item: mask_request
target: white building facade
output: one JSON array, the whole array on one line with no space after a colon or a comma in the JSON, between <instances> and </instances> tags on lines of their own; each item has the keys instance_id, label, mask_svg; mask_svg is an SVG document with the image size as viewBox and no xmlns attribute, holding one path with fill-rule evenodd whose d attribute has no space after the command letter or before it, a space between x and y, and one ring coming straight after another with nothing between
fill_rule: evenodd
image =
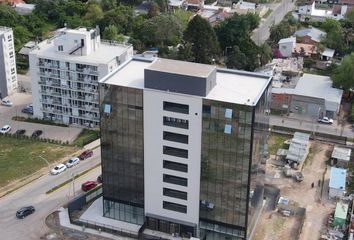
<instances>
[{"instance_id":1,"label":"white building facade","mask_svg":"<svg viewBox=\"0 0 354 240\"><path fill-rule=\"evenodd\" d=\"M11 28L4 27L0 27L0 94L0 98L3 98L13 94L13 93L17 92L18 88L17 74L16 65L15 52L13 32Z\"/></svg>"},{"instance_id":2,"label":"white building facade","mask_svg":"<svg viewBox=\"0 0 354 240\"><path fill-rule=\"evenodd\" d=\"M271 77L250 73L217 68L213 66L158 58L153 60L133 59L125 64L115 72L100 81L101 139L102 145L103 207L104 216L124 222L120 227L124 228L127 223L140 226L139 234L143 237L158 237L168 240L172 235L177 239L195 237L203 239L250 239L263 202L263 180L265 168L260 162L264 155L269 121L267 113L269 106Z\"/></svg>"},{"instance_id":3,"label":"white building facade","mask_svg":"<svg viewBox=\"0 0 354 240\"><path fill-rule=\"evenodd\" d=\"M133 51L132 46L102 41L98 29L93 29L79 28L77 29L64 29L51 39L46 40L38 44L29 54L30 71L32 82L33 103L34 117L48 119L66 124L75 124L84 126L99 127L98 92L98 81L105 76L119 67L120 64L132 57Z\"/></svg>"}]
</instances>

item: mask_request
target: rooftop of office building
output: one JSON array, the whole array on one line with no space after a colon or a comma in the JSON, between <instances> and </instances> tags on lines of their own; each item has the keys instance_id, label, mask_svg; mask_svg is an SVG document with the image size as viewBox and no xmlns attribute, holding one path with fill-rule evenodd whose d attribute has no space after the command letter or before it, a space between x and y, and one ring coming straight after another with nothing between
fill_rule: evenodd
<instances>
[{"instance_id":1,"label":"rooftop of office building","mask_svg":"<svg viewBox=\"0 0 354 240\"><path fill-rule=\"evenodd\" d=\"M53 59L72 61L86 63L100 64L101 63L107 63L117 56L119 56L133 46L126 44L122 44L110 41L101 40L98 29L87 29L85 28L69 29L64 28L57 31L53 37L39 43L30 53L44 58Z\"/></svg>"},{"instance_id":2,"label":"rooftop of office building","mask_svg":"<svg viewBox=\"0 0 354 240\"><path fill-rule=\"evenodd\" d=\"M206 77L204 78L210 77L213 71L216 73L216 84L207 91L204 98L212 100L228 102L237 104L253 106L256 105L262 94L271 81L271 77L262 74L221 68L217 68L216 66L203 64L158 58L154 59L133 58L120 66L118 69L107 76L100 81L102 83L133 88L144 89L146 79L146 70L161 71L170 74L180 76L180 78L185 78L189 76ZM185 88L187 89L192 86L186 84ZM168 91L173 95L173 91ZM175 77L175 81L179 81ZM160 81L165 81L165 78Z\"/></svg>"}]
</instances>

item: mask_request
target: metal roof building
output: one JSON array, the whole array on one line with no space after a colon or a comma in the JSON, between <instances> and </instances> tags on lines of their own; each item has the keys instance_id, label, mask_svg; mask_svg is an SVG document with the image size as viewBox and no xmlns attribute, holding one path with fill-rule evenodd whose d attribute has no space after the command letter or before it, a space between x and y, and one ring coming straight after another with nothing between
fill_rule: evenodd
<instances>
[{"instance_id":1,"label":"metal roof building","mask_svg":"<svg viewBox=\"0 0 354 240\"><path fill-rule=\"evenodd\" d=\"M303 133L299 132L295 132L294 135L294 136L291 141L291 143L289 147L288 154L286 155L286 159L292 161L298 162L302 162L305 159L306 155L306 151L308 146L310 135L310 134Z\"/></svg>"},{"instance_id":2,"label":"metal roof building","mask_svg":"<svg viewBox=\"0 0 354 240\"><path fill-rule=\"evenodd\" d=\"M336 198L334 197L340 198L344 196L346 183L347 170L339 168L333 167L331 167L330 179L329 184L329 197L332 198Z\"/></svg>"}]
</instances>

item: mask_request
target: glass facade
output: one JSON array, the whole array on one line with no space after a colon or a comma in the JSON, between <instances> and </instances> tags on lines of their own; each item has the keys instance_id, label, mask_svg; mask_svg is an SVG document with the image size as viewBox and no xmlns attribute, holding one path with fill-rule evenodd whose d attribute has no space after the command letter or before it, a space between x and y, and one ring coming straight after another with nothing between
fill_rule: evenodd
<instances>
[{"instance_id":1,"label":"glass facade","mask_svg":"<svg viewBox=\"0 0 354 240\"><path fill-rule=\"evenodd\" d=\"M139 89L126 88L119 86L100 84L100 93L101 133L101 148L102 168L103 184L104 216L136 224L143 224L144 220L144 155L143 132L143 91Z\"/></svg>"},{"instance_id":2,"label":"glass facade","mask_svg":"<svg viewBox=\"0 0 354 240\"><path fill-rule=\"evenodd\" d=\"M267 114L269 94L268 89L262 96L256 107L246 106L208 100L203 100L202 137L201 170L200 211L200 239L232 239L236 240L247 239L254 226L256 217L262 205L264 187L263 186L265 169L261 162L265 152L269 120Z\"/></svg>"}]
</instances>

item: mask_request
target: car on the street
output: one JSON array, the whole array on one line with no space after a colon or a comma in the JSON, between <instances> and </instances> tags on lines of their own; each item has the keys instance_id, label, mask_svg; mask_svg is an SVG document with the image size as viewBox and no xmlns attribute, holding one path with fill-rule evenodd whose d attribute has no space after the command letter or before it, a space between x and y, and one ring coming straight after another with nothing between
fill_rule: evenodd
<instances>
[{"instance_id":1,"label":"car on the street","mask_svg":"<svg viewBox=\"0 0 354 240\"><path fill-rule=\"evenodd\" d=\"M19 136L24 135L26 131L25 129L19 129L16 131L16 135Z\"/></svg>"},{"instance_id":2,"label":"car on the street","mask_svg":"<svg viewBox=\"0 0 354 240\"><path fill-rule=\"evenodd\" d=\"M41 130L36 130L32 133L32 137L34 137L35 138L40 136L41 134L42 136L43 131Z\"/></svg>"},{"instance_id":3,"label":"car on the street","mask_svg":"<svg viewBox=\"0 0 354 240\"><path fill-rule=\"evenodd\" d=\"M98 184L94 181L87 181L83 183L81 187L82 190L86 192L96 187L97 185Z\"/></svg>"},{"instance_id":4,"label":"car on the street","mask_svg":"<svg viewBox=\"0 0 354 240\"><path fill-rule=\"evenodd\" d=\"M64 164L69 168L70 168L78 164L79 164L80 159L77 157L75 157L70 159Z\"/></svg>"},{"instance_id":5,"label":"car on the street","mask_svg":"<svg viewBox=\"0 0 354 240\"><path fill-rule=\"evenodd\" d=\"M0 129L0 133L4 134L10 132L11 130L11 126L10 125L6 125L4 126Z\"/></svg>"},{"instance_id":6,"label":"car on the street","mask_svg":"<svg viewBox=\"0 0 354 240\"><path fill-rule=\"evenodd\" d=\"M11 107L12 106L12 102L10 100L6 99L2 99L1 101L1 105L7 106Z\"/></svg>"},{"instance_id":7,"label":"car on the street","mask_svg":"<svg viewBox=\"0 0 354 240\"><path fill-rule=\"evenodd\" d=\"M56 166L49 172L53 175L56 175L60 173L65 171L67 168L67 166L63 164L60 164Z\"/></svg>"},{"instance_id":8,"label":"car on the street","mask_svg":"<svg viewBox=\"0 0 354 240\"><path fill-rule=\"evenodd\" d=\"M102 175L99 175L97 178L97 183L102 183Z\"/></svg>"},{"instance_id":9,"label":"car on the street","mask_svg":"<svg viewBox=\"0 0 354 240\"><path fill-rule=\"evenodd\" d=\"M80 154L79 157L80 160L84 160L90 157L92 157L93 153L93 151L91 150L86 150Z\"/></svg>"},{"instance_id":10,"label":"car on the street","mask_svg":"<svg viewBox=\"0 0 354 240\"><path fill-rule=\"evenodd\" d=\"M27 207L23 207L19 209L16 213L16 217L20 219L22 219L29 215L34 213L35 212L35 208L32 206L25 206Z\"/></svg>"},{"instance_id":11,"label":"car on the street","mask_svg":"<svg viewBox=\"0 0 354 240\"><path fill-rule=\"evenodd\" d=\"M33 108L28 106L24 108L21 110L22 113L33 114Z\"/></svg>"},{"instance_id":12,"label":"car on the street","mask_svg":"<svg viewBox=\"0 0 354 240\"><path fill-rule=\"evenodd\" d=\"M333 119L327 117L324 117L319 119L318 120L319 123L329 124L333 124Z\"/></svg>"}]
</instances>

